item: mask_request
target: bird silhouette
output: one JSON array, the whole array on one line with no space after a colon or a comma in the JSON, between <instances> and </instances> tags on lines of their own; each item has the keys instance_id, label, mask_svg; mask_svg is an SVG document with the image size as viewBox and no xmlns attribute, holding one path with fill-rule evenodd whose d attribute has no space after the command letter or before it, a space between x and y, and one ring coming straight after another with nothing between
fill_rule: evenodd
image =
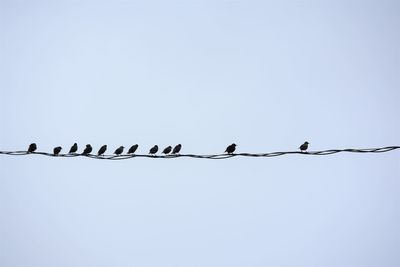
<instances>
[{"instance_id":1,"label":"bird silhouette","mask_svg":"<svg viewBox=\"0 0 400 267\"><path fill-rule=\"evenodd\" d=\"M55 147L53 150L54 155L57 155L61 152L62 148L61 146L57 146L59 147Z\"/></svg>"},{"instance_id":2,"label":"bird silhouette","mask_svg":"<svg viewBox=\"0 0 400 267\"><path fill-rule=\"evenodd\" d=\"M227 154L232 154L235 150L237 145L233 143L234 144L229 145L226 149L225 152L229 153Z\"/></svg>"},{"instance_id":3,"label":"bird silhouette","mask_svg":"<svg viewBox=\"0 0 400 267\"><path fill-rule=\"evenodd\" d=\"M162 153L167 155L168 154L172 151L172 147L170 146L169 146L165 148Z\"/></svg>"},{"instance_id":4,"label":"bird silhouette","mask_svg":"<svg viewBox=\"0 0 400 267\"><path fill-rule=\"evenodd\" d=\"M138 144L134 144L136 145L131 146L129 150L128 149L128 154L132 154L135 153L138 147Z\"/></svg>"},{"instance_id":5,"label":"bird silhouette","mask_svg":"<svg viewBox=\"0 0 400 267\"><path fill-rule=\"evenodd\" d=\"M115 154L118 156L119 155L123 153L124 147L125 146L121 146L115 150L114 153Z\"/></svg>"},{"instance_id":6,"label":"bird silhouette","mask_svg":"<svg viewBox=\"0 0 400 267\"><path fill-rule=\"evenodd\" d=\"M153 154L152 155L156 154L158 150L158 146L156 145L154 146L150 149L149 154Z\"/></svg>"},{"instance_id":7,"label":"bird silhouette","mask_svg":"<svg viewBox=\"0 0 400 267\"><path fill-rule=\"evenodd\" d=\"M35 143L31 143L29 146L28 151L28 153L32 153L33 152L37 149L37 145Z\"/></svg>"},{"instance_id":8,"label":"bird silhouette","mask_svg":"<svg viewBox=\"0 0 400 267\"><path fill-rule=\"evenodd\" d=\"M99 155L97 156L99 156L103 155L106 151L107 149L107 145L103 145L99 150L97 154Z\"/></svg>"},{"instance_id":9,"label":"bird silhouette","mask_svg":"<svg viewBox=\"0 0 400 267\"><path fill-rule=\"evenodd\" d=\"M91 153L92 151L92 146L89 144L87 144L85 149L84 150L82 154L85 155L87 155Z\"/></svg>"},{"instance_id":10,"label":"bird silhouette","mask_svg":"<svg viewBox=\"0 0 400 267\"><path fill-rule=\"evenodd\" d=\"M172 154L178 154L180 151L182 146L183 145L179 144L175 146L172 152Z\"/></svg>"},{"instance_id":11,"label":"bird silhouette","mask_svg":"<svg viewBox=\"0 0 400 267\"><path fill-rule=\"evenodd\" d=\"M309 141L308 143L307 141L303 143L299 148L301 152L306 151L308 149Z\"/></svg>"},{"instance_id":12,"label":"bird silhouette","mask_svg":"<svg viewBox=\"0 0 400 267\"><path fill-rule=\"evenodd\" d=\"M69 151L70 155L72 153L76 153L78 149L78 147L77 143L74 143L71 147Z\"/></svg>"}]
</instances>

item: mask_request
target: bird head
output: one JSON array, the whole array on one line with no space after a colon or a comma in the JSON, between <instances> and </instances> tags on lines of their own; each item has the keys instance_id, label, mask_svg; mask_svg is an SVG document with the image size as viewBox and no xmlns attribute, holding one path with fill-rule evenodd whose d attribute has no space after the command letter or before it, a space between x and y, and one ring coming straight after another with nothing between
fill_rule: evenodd
<instances>
[{"instance_id":1,"label":"bird head","mask_svg":"<svg viewBox=\"0 0 400 267\"><path fill-rule=\"evenodd\" d=\"M237 145L234 143L232 143L232 146L236 147Z\"/></svg>"},{"instance_id":2,"label":"bird head","mask_svg":"<svg viewBox=\"0 0 400 267\"><path fill-rule=\"evenodd\" d=\"M310 143L307 141L304 143L308 145Z\"/></svg>"}]
</instances>

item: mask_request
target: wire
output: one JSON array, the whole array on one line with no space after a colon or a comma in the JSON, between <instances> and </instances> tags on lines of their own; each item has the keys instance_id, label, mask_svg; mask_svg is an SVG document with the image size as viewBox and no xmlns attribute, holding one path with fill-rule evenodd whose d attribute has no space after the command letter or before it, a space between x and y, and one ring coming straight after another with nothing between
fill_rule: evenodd
<instances>
[{"instance_id":1,"label":"wire","mask_svg":"<svg viewBox=\"0 0 400 267\"><path fill-rule=\"evenodd\" d=\"M122 160L134 158L153 158L169 159L185 157L191 158L206 159L226 159L236 157L274 157L293 154L318 156L329 155L345 152L354 153L381 153L388 152L393 150L400 149L400 146L390 146L386 147L377 148L361 149L334 149L318 151L303 152L299 151L270 152L268 153L244 153L222 154L207 155L185 154L154 155L138 154L107 155L99 156L91 154L86 155L74 153L75 154L61 154L55 155L51 153L41 152L32 152L30 153L26 151L0 151L0 154L7 155L19 156L30 155L42 155L46 156L63 158L72 157L86 157L94 159L111 160Z\"/></svg>"}]
</instances>

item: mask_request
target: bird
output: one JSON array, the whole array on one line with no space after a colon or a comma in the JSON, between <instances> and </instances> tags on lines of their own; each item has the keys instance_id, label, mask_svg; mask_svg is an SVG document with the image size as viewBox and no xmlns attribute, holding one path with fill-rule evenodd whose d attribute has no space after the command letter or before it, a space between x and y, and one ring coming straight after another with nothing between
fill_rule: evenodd
<instances>
[{"instance_id":1,"label":"bird","mask_svg":"<svg viewBox=\"0 0 400 267\"><path fill-rule=\"evenodd\" d=\"M59 147L55 147L53 150L54 155L57 155L61 152L62 148L61 146L57 146Z\"/></svg>"},{"instance_id":2,"label":"bird","mask_svg":"<svg viewBox=\"0 0 400 267\"><path fill-rule=\"evenodd\" d=\"M150 149L149 154L153 154L153 155L157 153L158 149L158 146L156 145L154 146Z\"/></svg>"},{"instance_id":3,"label":"bird","mask_svg":"<svg viewBox=\"0 0 400 267\"><path fill-rule=\"evenodd\" d=\"M87 144L85 149L84 150L82 154L85 155L87 155L91 153L92 151L92 146L89 144Z\"/></svg>"},{"instance_id":4,"label":"bird","mask_svg":"<svg viewBox=\"0 0 400 267\"><path fill-rule=\"evenodd\" d=\"M138 147L138 144L134 144L136 145L131 146L129 150L128 149L128 154L132 154L135 153Z\"/></svg>"},{"instance_id":5,"label":"bird","mask_svg":"<svg viewBox=\"0 0 400 267\"><path fill-rule=\"evenodd\" d=\"M175 146L172 152L172 154L178 154L180 151L182 146L183 145L179 144Z\"/></svg>"},{"instance_id":6,"label":"bird","mask_svg":"<svg viewBox=\"0 0 400 267\"><path fill-rule=\"evenodd\" d=\"M121 146L115 150L114 153L115 154L118 156L118 155L122 154L123 150L124 150L124 146Z\"/></svg>"},{"instance_id":7,"label":"bird","mask_svg":"<svg viewBox=\"0 0 400 267\"><path fill-rule=\"evenodd\" d=\"M162 153L167 155L168 154L172 151L172 147L170 146L169 146L165 148Z\"/></svg>"},{"instance_id":8,"label":"bird","mask_svg":"<svg viewBox=\"0 0 400 267\"><path fill-rule=\"evenodd\" d=\"M103 145L99 150L97 154L99 155L97 156L100 156L104 154L107 149L107 145Z\"/></svg>"},{"instance_id":9,"label":"bird","mask_svg":"<svg viewBox=\"0 0 400 267\"><path fill-rule=\"evenodd\" d=\"M307 141L303 143L299 148L301 152L306 151L308 149L309 141L308 143Z\"/></svg>"},{"instance_id":10,"label":"bird","mask_svg":"<svg viewBox=\"0 0 400 267\"><path fill-rule=\"evenodd\" d=\"M37 149L37 145L35 143L31 143L29 146L28 151L28 153L32 153L33 152Z\"/></svg>"},{"instance_id":11,"label":"bird","mask_svg":"<svg viewBox=\"0 0 400 267\"><path fill-rule=\"evenodd\" d=\"M227 154L232 154L235 150L237 145L234 143L230 145L226 148L225 152L229 153Z\"/></svg>"},{"instance_id":12,"label":"bird","mask_svg":"<svg viewBox=\"0 0 400 267\"><path fill-rule=\"evenodd\" d=\"M69 154L74 153L76 153L78 149L78 147L77 143L74 143L71 147L69 151Z\"/></svg>"}]
</instances>

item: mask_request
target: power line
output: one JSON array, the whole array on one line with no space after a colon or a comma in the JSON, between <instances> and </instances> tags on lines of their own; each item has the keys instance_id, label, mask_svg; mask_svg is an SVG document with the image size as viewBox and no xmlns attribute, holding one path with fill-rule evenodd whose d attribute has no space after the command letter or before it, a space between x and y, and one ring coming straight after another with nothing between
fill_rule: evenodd
<instances>
[{"instance_id":1,"label":"power line","mask_svg":"<svg viewBox=\"0 0 400 267\"><path fill-rule=\"evenodd\" d=\"M180 154L158 155L136 154L107 155L98 156L93 154L79 154L75 153L69 154L60 154L56 155L52 153L42 152L13 151L0 151L0 154L7 155L17 156L32 155L39 155L62 158L77 157L86 157L94 159L111 160L122 160L136 158L144 158L171 159L185 157L191 158L206 159L226 159L236 157L274 157L293 154L303 155L310 156L318 156L329 155L346 152L351 153L381 153L388 152L393 150L400 149L400 146L389 146L387 147L374 148L360 149L333 149L317 151L311 151L307 152L297 151L270 152L266 153L243 153L221 154L204 155L188 154Z\"/></svg>"}]
</instances>

